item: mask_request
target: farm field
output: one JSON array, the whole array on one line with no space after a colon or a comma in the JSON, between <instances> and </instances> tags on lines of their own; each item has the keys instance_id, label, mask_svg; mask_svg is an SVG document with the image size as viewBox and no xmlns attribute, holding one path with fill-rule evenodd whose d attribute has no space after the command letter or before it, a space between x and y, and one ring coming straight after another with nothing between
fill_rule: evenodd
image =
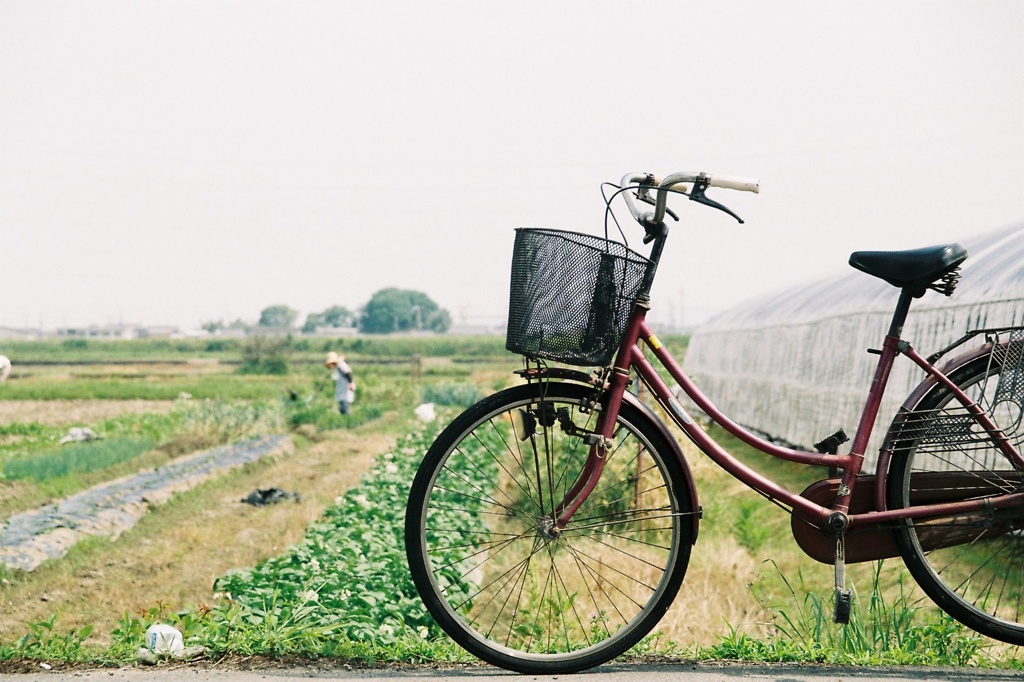
<instances>
[{"instance_id":1,"label":"farm field","mask_svg":"<svg viewBox=\"0 0 1024 682\"><path fill-rule=\"evenodd\" d=\"M0 389L0 521L109 480L165 464L193 452L260 434L287 434L295 445L290 451L232 470L156 507L116 540L98 538L78 543L66 556L26 573L0 567L0 661L34 652L123 661L131 657L148 622L169 621L216 651L249 655L333 656L363 661L466 660L445 641L409 589L398 533L410 477L434 434L466 404L518 380L519 358L504 351L502 338L429 338L297 339L253 350L242 342L161 341L16 344L4 350L16 363L12 379ZM850 566L850 579L859 596L854 624L843 629L830 623L832 568L803 556L789 535L789 515L739 485L684 442L704 512L690 567L677 600L638 655L848 662L965 662L1014 665L1013 652L966 633L924 602L898 561ZM320 363L327 349L345 353L360 386L352 415L336 414ZM822 475L747 455L748 463L798 490ZM301 499L259 508L240 502L252 491L272 487L299 494ZM85 443L58 444L70 427L89 427L103 438ZM439 420L425 425L412 412L422 402L435 402ZM685 338L662 339L681 355ZM266 373L284 361L286 374ZM939 639L947 659L935 659ZM90 646L107 653L82 654Z\"/></svg>"},{"instance_id":2,"label":"farm field","mask_svg":"<svg viewBox=\"0 0 1024 682\"><path fill-rule=\"evenodd\" d=\"M0 390L0 524L17 513L36 508L94 485L171 462L189 453L261 433L289 433L296 446L292 453L249 465L188 492L159 507L115 541L96 539L80 543L66 557L26 574L0 566L0 642L23 636L29 624L55 615L63 628L91 627L101 641L125 612L140 613L154 606L178 610L212 600L212 580L232 569L252 565L299 540L306 526L358 480L374 459L410 428L412 411L432 385L491 383L513 363L497 342L467 342L454 352L443 348L431 357L416 354L430 343L403 339L380 341L347 339L346 345L318 339L315 347L298 340L287 349L288 374L243 373L245 349L242 342L93 341L18 343L4 347L16 366L12 377ZM331 402L332 387L319 385L325 373L320 364L327 346L346 352L359 377L359 396L352 415L341 417ZM272 487L300 493L301 501L259 508L239 502L253 490ZM88 427L103 438L92 442L58 444L72 427Z\"/></svg>"}]
</instances>

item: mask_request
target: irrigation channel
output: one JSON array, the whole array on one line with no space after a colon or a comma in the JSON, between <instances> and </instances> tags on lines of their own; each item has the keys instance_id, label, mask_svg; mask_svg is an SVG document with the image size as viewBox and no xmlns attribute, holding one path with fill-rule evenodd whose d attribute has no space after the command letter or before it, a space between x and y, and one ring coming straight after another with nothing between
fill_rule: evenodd
<instances>
[{"instance_id":1,"label":"irrigation channel","mask_svg":"<svg viewBox=\"0 0 1024 682\"><path fill-rule=\"evenodd\" d=\"M13 569L32 571L46 560L63 557L73 545L86 536L103 536L115 539L139 520L150 507L163 503L173 495L185 491L222 472L290 449L292 445L291 438L281 435L268 435L202 451L177 459L170 464L98 485L52 504L30 511L17 514L0 524L0 562Z\"/></svg>"}]
</instances>

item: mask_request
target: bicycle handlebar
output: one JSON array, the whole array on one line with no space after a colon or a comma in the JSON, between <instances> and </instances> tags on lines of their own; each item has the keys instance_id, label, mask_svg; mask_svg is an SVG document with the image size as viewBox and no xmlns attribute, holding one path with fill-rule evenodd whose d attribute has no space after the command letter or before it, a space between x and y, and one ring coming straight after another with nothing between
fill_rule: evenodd
<instances>
[{"instance_id":1,"label":"bicycle handlebar","mask_svg":"<svg viewBox=\"0 0 1024 682\"><path fill-rule=\"evenodd\" d=\"M650 174L640 173L628 173L622 179L621 184L623 188L633 185L639 185L642 193L646 193L646 189L657 189L657 197L655 203L655 210L641 213L631 192L624 192L623 197L633 217L642 225L658 225L664 220L668 191L676 186L684 184L699 184L705 187L714 187L759 193L759 180L723 175L713 175L705 173L679 172L660 179Z\"/></svg>"}]
</instances>

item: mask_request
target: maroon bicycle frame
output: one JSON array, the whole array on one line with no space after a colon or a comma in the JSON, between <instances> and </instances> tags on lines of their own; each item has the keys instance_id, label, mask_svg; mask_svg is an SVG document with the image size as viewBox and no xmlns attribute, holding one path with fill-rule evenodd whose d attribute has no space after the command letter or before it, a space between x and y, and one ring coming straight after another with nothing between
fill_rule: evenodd
<instances>
[{"instance_id":1,"label":"maroon bicycle frame","mask_svg":"<svg viewBox=\"0 0 1024 682\"><path fill-rule=\"evenodd\" d=\"M901 519L939 516L995 508L1009 508L1024 505L1024 493L1010 493L993 498L924 505L892 510L885 509L885 478L890 452L882 451L876 470L875 511L848 515L851 497L863 465L865 452L895 358L901 353L914 361L932 380L946 387L988 433L1013 464L1024 471L1024 459L986 413L944 374L916 352L900 335L910 302L905 293L881 350L877 367L849 454L825 454L782 447L757 436L736 423L714 405L687 376L675 359L661 343L646 322L647 304L639 302L632 312L612 369L606 406L597 425L597 431L607 442L592 446L580 477L556 509L556 525L562 528L597 485L624 393L633 369L667 413L697 447L737 479L770 499L776 500L822 528L837 512L845 517L849 528L878 525ZM648 348L690 399L714 422L746 444L770 456L804 464L839 468L843 473L838 494L832 506L826 507L786 489L745 465L716 442L691 418L645 354L641 343Z\"/></svg>"}]
</instances>

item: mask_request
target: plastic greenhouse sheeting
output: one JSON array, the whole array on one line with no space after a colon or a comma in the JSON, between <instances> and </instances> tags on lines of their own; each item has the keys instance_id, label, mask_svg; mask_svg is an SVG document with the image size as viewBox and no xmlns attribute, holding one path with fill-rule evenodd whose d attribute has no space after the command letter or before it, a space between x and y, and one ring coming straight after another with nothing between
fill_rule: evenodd
<instances>
[{"instance_id":1,"label":"plastic greenhouse sheeting","mask_svg":"<svg viewBox=\"0 0 1024 682\"><path fill-rule=\"evenodd\" d=\"M691 338L683 368L711 400L738 423L776 440L808 448L842 427L853 439L879 357L865 351L882 346L900 290L870 275L851 269L846 275L805 284L761 297L722 313L698 328ZM913 302L902 337L925 357L958 339L968 330L1024 324L1024 224L1017 224L959 242L969 250L958 287L950 298L931 291ZM896 360L866 455L869 472L893 415L913 388L924 379L924 373L905 357ZM954 351L953 355L983 343L981 337Z\"/></svg>"}]
</instances>

